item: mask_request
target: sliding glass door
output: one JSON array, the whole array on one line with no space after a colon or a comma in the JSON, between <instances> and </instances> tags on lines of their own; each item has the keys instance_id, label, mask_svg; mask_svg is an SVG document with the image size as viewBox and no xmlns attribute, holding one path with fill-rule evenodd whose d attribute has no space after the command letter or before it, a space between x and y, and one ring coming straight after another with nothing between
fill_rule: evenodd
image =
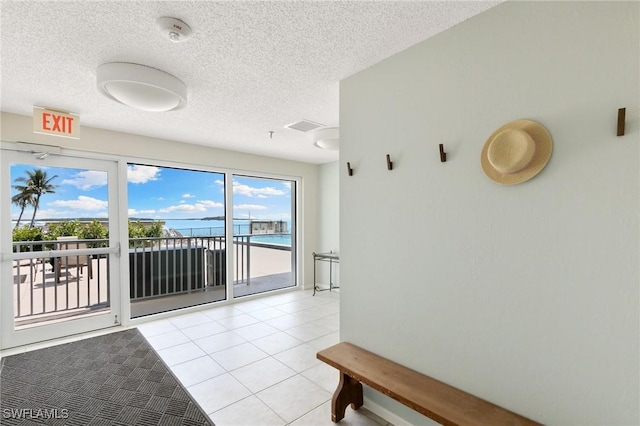
<instances>
[{"instance_id":1,"label":"sliding glass door","mask_svg":"<svg viewBox=\"0 0 640 426\"><path fill-rule=\"evenodd\" d=\"M33 154L2 150L2 187L0 191L2 209L2 266L1 270L2 314L2 340L4 348L27 344L117 325L121 322L120 307L119 255L120 250L117 214L117 162L39 153Z\"/></svg>"},{"instance_id":2,"label":"sliding glass door","mask_svg":"<svg viewBox=\"0 0 640 426\"><path fill-rule=\"evenodd\" d=\"M199 170L131 163L127 165L127 198L118 195L118 161L3 150L0 173L1 248L0 289L2 347L7 348L118 325L122 322L121 301L129 300L132 318L296 286L296 181ZM128 240L120 242L121 229L127 222L119 218L119 203L125 201L128 209Z\"/></svg>"},{"instance_id":3,"label":"sliding glass door","mask_svg":"<svg viewBox=\"0 0 640 426\"><path fill-rule=\"evenodd\" d=\"M133 318L227 299L226 284L225 202L225 175L221 173L137 164L128 164L128 186L129 238L128 247L131 312Z\"/></svg>"},{"instance_id":4,"label":"sliding glass door","mask_svg":"<svg viewBox=\"0 0 640 426\"><path fill-rule=\"evenodd\" d=\"M131 313L133 318L195 305L228 299L227 289L232 288L231 297L239 297L296 286L296 181L136 164L128 164L129 258ZM226 207L225 184L230 177L232 192L232 208ZM232 243L228 244L227 227L228 220ZM231 277L233 283L227 286L227 277Z\"/></svg>"},{"instance_id":5,"label":"sliding glass door","mask_svg":"<svg viewBox=\"0 0 640 426\"><path fill-rule=\"evenodd\" d=\"M233 296L239 297L296 286L296 215L296 181L237 175L233 175L233 252L234 256L233 269Z\"/></svg>"}]
</instances>

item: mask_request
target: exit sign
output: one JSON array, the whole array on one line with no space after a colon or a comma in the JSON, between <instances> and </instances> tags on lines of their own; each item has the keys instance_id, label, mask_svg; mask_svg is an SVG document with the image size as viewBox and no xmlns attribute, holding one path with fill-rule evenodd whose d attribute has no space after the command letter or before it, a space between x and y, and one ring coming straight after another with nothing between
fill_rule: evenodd
<instances>
[{"instance_id":1,"label":"exit sign","mask_svg":"<svg viewBox=\"0 0 640 426\"><path fill-rule=\"evenodd\" d=\"M33 112L33 119L34 133L36 133L79 139L80 135L80 129L79 116L74 114L48 109L34 107Z\"/></svg>"}]
</instances>

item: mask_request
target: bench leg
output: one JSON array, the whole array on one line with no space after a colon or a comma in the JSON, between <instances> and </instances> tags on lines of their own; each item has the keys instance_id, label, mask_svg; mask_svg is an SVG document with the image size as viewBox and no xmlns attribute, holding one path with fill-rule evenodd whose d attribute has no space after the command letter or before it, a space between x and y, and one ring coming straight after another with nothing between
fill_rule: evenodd
<instances>
[{"instance_id":1,"label":"bench leg","mask_svg":"<svg viewBox=\"0 0 640 426\"><path fill-rule=\"evenodd\" d=\"M344 418L347 406L351 404L352 408L356 410L363 406L363 391L362 384L358 381L346 374L341 372L340 382L332 398L332 406L331 419L335 424Z\"/></svg>"}]
</instances>

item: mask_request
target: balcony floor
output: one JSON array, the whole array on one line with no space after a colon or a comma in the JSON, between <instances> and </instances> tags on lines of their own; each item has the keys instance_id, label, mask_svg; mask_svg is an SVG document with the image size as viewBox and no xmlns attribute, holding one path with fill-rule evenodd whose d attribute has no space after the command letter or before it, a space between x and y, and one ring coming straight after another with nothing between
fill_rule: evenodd
<instances>
[{"instance_id":1,"label":"balcony floor","mask_svg":"<svg viewBox=\"0 0 640 426\"><path fill-rule=\"evenodd\" d=\"M226 290L225 286L218 286L214 287L207 287L204 291L140 300L131 303L131 312L132 318L136 318L156 313L163 312L219 301L226 300ZM233 288L235 297L239 297L261 293L284 288L291 287L291 273L281 273L279 274L268 275L251 279L250 284L242 283L234 284Z\"/></svg>"}]
</instances>

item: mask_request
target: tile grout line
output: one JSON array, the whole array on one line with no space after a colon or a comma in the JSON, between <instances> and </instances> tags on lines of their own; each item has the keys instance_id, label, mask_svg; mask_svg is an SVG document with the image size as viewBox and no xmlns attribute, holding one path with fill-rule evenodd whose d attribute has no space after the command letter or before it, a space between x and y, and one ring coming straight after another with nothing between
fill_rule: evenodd
<instances>
[{"instance_id":1,"label":"tile grout line","mask_svg":"<svg viewBox=\"0 0 640 426\"><path fill-rule=\"evenodd\" d=\"M250 394L246 396L207 413L213 419L213 414L254 396L272 413L282 420L284 424L291 424L315 410L331 399L323 400L289 423L258 395L258 394L296 377L306 381L324 392L332 394L319 383L303 374L319 365L315 363L300 370L277 358L279 354L307 345L313 351L317 351L313 346L314 341L325 338L331 334L339 332L339 327L329 326L310 339L305 340L287 331L306 325L314 325L323 326L322 321L330 317L335 318L339 313L339 304L337 313L334 305L340 301L335 297L311 299L308 295L294 300L272 305L268 304L253 310L245 311L239 305L236 313L221 319L228 320L241 315L246 315L256 321L252 323L231 329L227 327L217 319L208 316L206 310L201 313L211 321L225 330L195 339L186 334L185 330L200 326L208 323L195 324L185 327L179 327L179 316L174 321L166 320L188 341L163 348L162 350L174 348L182 344L192 343L205 354L173 365L171 369L195 360L206 357L220 367L222 372L215 376L190 384L188 388L181 379L181 382L191 395L190 388L226 374L240 384ZM248 388L234 373L241 369L269 359L275 361L295 373L291 376L277 380L266 387L255 392ZM213 355L247 343L267 356L231 369L226 368L215 359ZM213 352L207 352L197 341L218 335L229 331L243 340L243 341ZM280 333L298 341L295 345L270 353L260 347L253 342ZM265 325L276 330L271 333L247 339L236 331L260 324ZM282 329L266 322L287 316L300 317L293 320L298 321L296 325ZM261 319L250 314L268 309L277 309L283 314L267 319ZM333 305L328 313L312 318L303 319L305 314L312 310L322 309L329 304ZM279 306L301 303L306 307L291 312L287 312L277 308ZM156 334L160 336L173 331L166 331ZM311 315L317 316L317 311ZM210 310L215 311L215 307Z\"/></svg>"}]
</instances>

